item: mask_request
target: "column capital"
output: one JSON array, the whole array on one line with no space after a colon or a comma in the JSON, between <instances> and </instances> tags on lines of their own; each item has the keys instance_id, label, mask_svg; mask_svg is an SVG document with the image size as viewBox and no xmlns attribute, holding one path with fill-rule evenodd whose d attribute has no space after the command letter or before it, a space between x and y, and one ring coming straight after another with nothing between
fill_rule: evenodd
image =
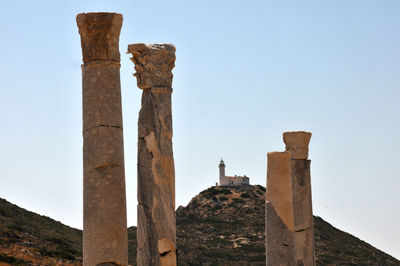
<instances>
[{"instance_id":1,"label":"column capital","mask_svg":"<svg viewBox=\"0 0 400 266\"><path fill-rule=\"evenodd\" d=\"M122 15L117 13L109 13L102 12L98 13L79 13L76 18L81 38L81 42L83 58L83 62L86 63L92 61L120 61L119 44L119 37L123 19Z\"/></svg>"},{"instance_id":2,"label":"column capital","mask_svg":"<svg viewBox=\"0 0 400 266\"><path fill-rule=\"evenodd\" d=\"M312 133L311 132L301 131L293 131L291 132L284 132L283 134L283 138L284 142L286 145L286 151L290 152L292 155L292 159L307 159L308 157L308 151L309 151L308 147L311 137Z\"/></svg>"},{"instance_id":3,"label":"column capital","mask_svg":"<svg viewBox=\"0 0 400 266\"><path fill-rule=\"evenodd\" d=\"M170 44L148 44L140 43L136 44L129 44L127 53L132 55L131 59L135 65L136 72L134 75L137 79L137 86L142 90L158 87L164 87L171 88L173 76L172 71L175 65L175 46Z\"/></svg>"}]
</instances>

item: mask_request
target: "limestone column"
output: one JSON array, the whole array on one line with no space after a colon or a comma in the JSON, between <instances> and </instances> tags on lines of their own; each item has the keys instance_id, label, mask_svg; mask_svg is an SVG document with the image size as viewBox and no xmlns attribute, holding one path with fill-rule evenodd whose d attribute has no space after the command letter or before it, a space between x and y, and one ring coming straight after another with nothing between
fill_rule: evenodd
<instances>
[{"instance_id":1,"label":"limestone column","mask_svg":"<svg viewBox=\"0 0 400 266\"><path fill-rule=\"evenodd\" d=\"M294 265L295 257L294 236L294 219L293 214L292 187L291 154L288 152L269 152L267 155L267 169L266 202L266 265L270 266L281 265Z\"/></svg>"},{"instance_id":2,"label":"limestone column","mask_svg":"<svg viewBox=\"0 0 400 266\"><path fill-rule=\"evenodd\" d=\"M127 240L126 204L124 163L122 115L121 106L120 71L119 35L122 24L122 15L114 13L80 13L76 18L80 34L83 57L82 72L83 120L83 189L84 204L83 211L83 264L88 266L97 265L128 265Z\"/></svg>"},{"instance_id":3,"label":"limestone column","mask_svg":"<svg viewBox=\"0 0 400 266\"><path fill-rule=\"evenodd\" d=\"M127 52L132 54L131 60L134 62L138 87L143 90L141 108L138 123L138 188L137 261L137 265L176 265L176 236L175 213L175 179L172 143L172 114L171 110L172 76L175 59L175 46L167 44L130 44Z\"/></svg>"},{"instance_id":4,"label":"limestone column","mask_svg":"<svg viewBox=\"0 0 400 266\"><path fill-rule=\"evenodd\" d=\"M311 132L298 131L294 132L285 132L283 135L283 139L286 145L286 151L291 152L291 163L293 199L294 220L295 242L295 255L296 265L315 265L314 238L312 205L310 171L310 160L308 160L308 147L311 136Z\"/></svg>"}]
</instances>

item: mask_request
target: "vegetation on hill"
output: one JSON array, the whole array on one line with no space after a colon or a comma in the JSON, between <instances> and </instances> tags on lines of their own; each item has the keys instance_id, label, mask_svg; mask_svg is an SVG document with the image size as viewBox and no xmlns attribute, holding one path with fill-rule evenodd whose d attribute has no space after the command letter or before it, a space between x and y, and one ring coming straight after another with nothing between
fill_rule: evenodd
<instances>
[{"instance_id":1,"label":"vegetation on hill","mask_svg":"<svg viewBox=\"0 0 400 266\"><path fill-rule=\"evenodd\" d=\"M177 214L177 235L178 257L181 265L265 265L265 188L261 186L246 186L244 187L212 187L202 192L191 200L187 207L178 207ZM400 265L400 261L377 249L365 242L349 234L337 229L319 217L314 217L315 245L317 265Z\"/></svg>"},{"instance_id":2,"label":"vegetation on hill","mask_svg":"<svg viewBox=\"0 0 400 266\"><path fill-rule=\"evenodd\" d=\"M178 227L177 234L177 241L179 262L183 265L265 265L265 248L264 241L265 237L264 214L264 197L265 189L260 186L249 186L232 188L212 187L202 192L191 200L187 207L182 207L178 208L176 218Z\"/></svg>"},{"instance_id":3,"label":"vegetation on hill","mask_svg":"<svg viewBox=\"0 0 400 266\"><path fill-rule=\"evenodd\" d=\"M8 263L11 265L26 265L30 263L34 265L50 265L54 263L61 263L64 265L74 265L81 260L82 238L82 231L69 227L48 217L39 215L21 208L6 201L0 198L0 262Z\"/></svg>"},{"instance_id":4,"label":"vegetation on hill","mask_svg":"<svg viewBox=\"0 0 400 266\"><path fill-rule=\"evenodd\" d=\"M179 207L176 212L178 265L265 265L265 210L264 206L265 188L261 186L248 186L244 187L212 187L195 196L186 207ZM0 198L0 265L82 265L81 244L82 232L64 225L49 218L25 210ZM316 256L318 265L400 265L400 261L379 250L351 235L335 228L320 218L315 216L314 221L315 228ZM136 266L136 227L129 227L128 231L129 247L129 263Z\"/></svg>"}]
</instances>

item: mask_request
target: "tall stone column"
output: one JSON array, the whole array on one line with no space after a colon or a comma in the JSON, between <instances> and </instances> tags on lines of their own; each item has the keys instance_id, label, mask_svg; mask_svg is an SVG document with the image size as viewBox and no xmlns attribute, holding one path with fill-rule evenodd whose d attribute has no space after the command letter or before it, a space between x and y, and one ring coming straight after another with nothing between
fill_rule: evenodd
<instances>
[{"instance_id":1,"label":"tall stone column","mask_svg":"<svg viewBox=\"0 0 400 266\"><path fill-rule=\"evenodd\" d=\"M122 119L121 102L119 36L122 23L122 15L114 13L80 13L76 18L80 34L83 57L82 72L83 116L83 169L84 175L83 239L83 265L128 265L127 240L126 202L124 163Z\"/></svg>"},{"instance_id":2,"label":"tall stone column","mask_svg":"<svg viewBox=\"0 0 400 266\"><path fill-rule=\"evenodd\" d=\"M311 136L311 132L298 131L294 132L285 132L283 135L283 139L286 145L286 151L291 152L291 163L293 200L294 220L295 242L295 255L296 265L315 265L314 237L312 205L310 171L310 160L308 160L308 147Z\"/></svg>"},{"instance_id":3,"label":"tall stone column","mask_svg":"<svg viewBox=\"0 0 400 266\"><path fill-rule=\"evenodd\" d=\"M172 82L173 76L171 72L174 66L175 58L175 46L167 44L130 44L127 52L132 54L131 60L134 62L138 87L143 90L141 109L139 113L138 128L138 188L137 261L137 265L176 265L176 236L175 213L175 179L172 143L172 119L171 104Z\"/></svg>"},{"instance_id":4,"label":"tall stone column","mask_svg":"<svg viewBox=\"0 0 400 266\"><path fill-rule=\"evenodd\" d=\"M294 265L295 258L294 233L294 219L292 195L292 185L291 156L290 152L269 152L267 155L267 169L266 202L266 266L285 265Z\"/></svg>"}]
</instances>

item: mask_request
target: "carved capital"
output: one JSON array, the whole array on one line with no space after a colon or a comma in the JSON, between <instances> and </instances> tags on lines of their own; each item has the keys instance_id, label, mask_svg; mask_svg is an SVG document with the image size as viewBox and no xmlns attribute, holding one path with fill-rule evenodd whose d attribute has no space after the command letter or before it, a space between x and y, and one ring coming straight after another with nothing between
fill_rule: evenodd
<instances>
[{"instance_id":1,"label":"carved capital","mask_svg":"<svg viewBox=\"0 0 400 266\"><path fill-rule=\"evenodd\" d=\"M81 13L77 15L76 19L80 34L83 58L83 62L86 63L90 61L120 61L119 44L119 37L123 19L122 15L117 13Z\"/></svg>"},{"instance_id":2,"label":"carved capital","mask_svg":"<svg viewBox=\"0 0 400 266\"><path fill-rule=\"evenodd\" d=\"M284 132L283 134L283 138L284 142L286 145L286 151L290 152L292 155L292 159L307 159L308 157L308 151L309 151L308 147L310 140L311 136L311 132L301 131L294 131L292 132Z\"/></svg>"},{"instance_id":3,"label":"carved capital","mask_svg":"<svg viewBox=\"0 0 400 266\"><path fill-rule=\"evenodd\" d=\"M173 76L172 71L175 65L175 47L170 44L147 44L140 43L128 45L128 53L132 54L131 60L134 61L136 73L134 75L137 79L137 86L141 89L149 89L155 87L164 87L171 88Z\"/></svg>"}]
</instances>

